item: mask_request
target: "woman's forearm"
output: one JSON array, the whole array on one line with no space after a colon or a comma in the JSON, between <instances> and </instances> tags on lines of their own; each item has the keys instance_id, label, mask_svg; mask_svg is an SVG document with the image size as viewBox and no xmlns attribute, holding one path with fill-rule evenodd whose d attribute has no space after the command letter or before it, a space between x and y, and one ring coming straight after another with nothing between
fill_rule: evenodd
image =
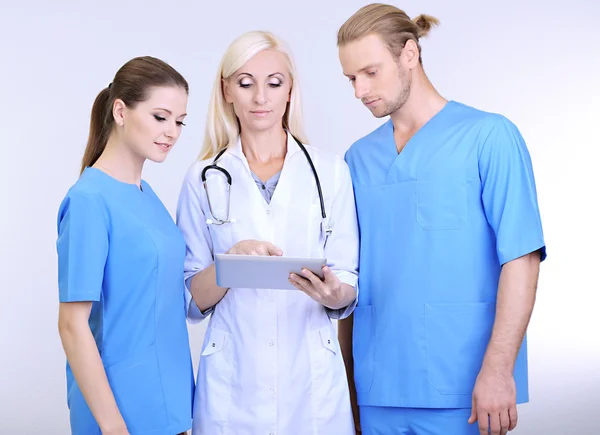
<instances>
[{"instance_id":1,"label":"woman's forearm","mask_svg":"<svg viewBox=\"0 0 600 435\"><path fill-rule=\"evenodd\" d=\"M342 291L341 293L342 297L337 303L331 306L328 306L328 308L333 309L340 309L348 307L356 298L356 292L355 287L345 283L341 283L341 287Z\"/></svg>"},{"instance_id":2,"label":"woman's forearm","mask_svg":"<svg viewBox=\"0 0 600 435\"><path fill-rule=\"evenodd\" d=\"M74 304L88 304L91 308L91 303L69 303L61 305L59 316L59 332L66 356L76 381L88 406L101 429L103 434L128 434L126 425L120 413L108 381L96 343L88 324L89 308L86 317L72 312L77 310L81 311L81 307L75 307Z\"/></svg>"},{"instance_id":3,"label":"woman's forearm","mask_svg":"<svg viewBox=\"0 0 600 435\"><path fill-rule=\"evenodd\" d=\"M190 285L190 292L194 301L200 310L202 312L203 312L215 306L224 296L228 289L220 287L216 284L216 269L214 264L193 276Z\"/></svg>"}]
</instances>

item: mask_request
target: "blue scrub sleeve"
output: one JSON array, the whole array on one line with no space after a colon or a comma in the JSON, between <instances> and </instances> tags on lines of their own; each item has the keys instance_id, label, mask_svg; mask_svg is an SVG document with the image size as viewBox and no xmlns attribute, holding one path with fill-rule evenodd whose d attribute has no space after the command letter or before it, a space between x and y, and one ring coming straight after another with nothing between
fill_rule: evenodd
<instances>
[{"instance_id":1,"label":"blue scrub sleeve","mask_svg":"<svg viewBox=\"0 0 600 435\"><path fill-rule=\"evenodd\" d=\"M105 210L99 205L99 199L90 194L79 192L70 192L60 206L58 216L58 237L57 242L59 302L99 301L101 297L105 265L108 253L109 243L107 219Z\"/></svg>"},{"instance_id":2,"label":"blue scrub sleeve","mask_svg":"<svg viewBox=\"0 0 600 435\"><path fill-rule=\"evenodd\" d=\"M479 151L479 169L482 186L482 197L483 205L488 222L495 233L497 254L501 265L540 249L542 262L546 257L546 250L537 198L536 188L531 159L524 140L516 126L507 119L500 116L491 125Z\"/></svg>"},{"instance_id":3,"label":"blue scrub sleeve","mask_svg":"<svg viewBox=\"0 0 600 435\"><path fill-rule=\"evenodd\" d=\"M191 281L194 275L210 266L214 263L213 246L205 216L201 206L201 196L204 195L203 188L200 182L200 173L198 165L194 165L187 173L180 192L176 214L176 222L186 242L186 254L184 266L185 298L187 318L190 323L197 323L205 319L214 311L214 306L202 313L193 299L190 290Z\"/></svg>"}]
</instances>

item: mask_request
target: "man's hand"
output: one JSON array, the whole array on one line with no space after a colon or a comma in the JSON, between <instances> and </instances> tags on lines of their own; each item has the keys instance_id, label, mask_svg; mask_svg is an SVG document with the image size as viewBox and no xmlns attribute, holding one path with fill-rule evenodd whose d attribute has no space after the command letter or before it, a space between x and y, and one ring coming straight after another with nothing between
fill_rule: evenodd
<instances>
[{"instance_id":1,"label":"man's hand","mask_svg":"<svg viewBox=\"0 0 600 435\"><path fill-rule=\"evenodd\" d=\"M480 434L485 435L489 433L493 435L505 435L516 427L518 418L516 404L516 386L512 373L504 371L497 371L484 367L479 374L474 388L472 402L472 412L468 423L472 424L478 421ZM488 426L490 430L488 433Z\"/></svg>"},{"instance_id":2,"label":"man's hand","mask_svg":"<svg viewBox=\"0 0 600 435\"><path fill-rule=\"evenodd\" d=\"M302 276L292 273L289 279L292 284L298 289L304 292L314 300L328 308L333 309L339 309L347 306L355 299L355 290L349 285L343 284L329 267L325 266L322 268L324 279L322 280L316 275L307 269L303 269Z\"/></svg>"}]
</instances>

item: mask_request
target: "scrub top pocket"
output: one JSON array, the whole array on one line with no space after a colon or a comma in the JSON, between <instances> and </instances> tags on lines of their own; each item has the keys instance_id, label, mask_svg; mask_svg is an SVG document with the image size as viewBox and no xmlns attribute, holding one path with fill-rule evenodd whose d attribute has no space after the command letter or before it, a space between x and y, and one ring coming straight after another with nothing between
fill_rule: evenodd
<instances>
[{"instance_id":1,"label":"scrub top pocket","mask_svg":"<svg viewBox=\"0 0 600 435\"><path fill-rule=\"evenodd\" d=\"M491 302L447 304L426 304L425 309L427 369L429 383L441 394L448 395L471 395L473 390L491 334L494 318L495 304Z\"/></svg>"},{"instance_id":2,"label":"scrub top pocket","mask_svg":"<svg viewBox=\"0 0 600 435\"><path fill-rule=\"evenodd\" d=\"M441 177L437 178L417 179L417 220L421 227L427 231L444 230L453 230L461 228L467 220L467 182L462 178L458 178Z\"/></svg>"}]
</instances>

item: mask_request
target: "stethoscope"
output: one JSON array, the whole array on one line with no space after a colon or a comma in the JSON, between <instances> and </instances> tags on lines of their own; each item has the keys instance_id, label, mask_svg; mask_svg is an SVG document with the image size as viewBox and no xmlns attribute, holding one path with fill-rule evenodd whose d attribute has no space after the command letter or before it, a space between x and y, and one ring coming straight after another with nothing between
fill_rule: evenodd
<instances>
[{"instance_id":1,"label":"stethoscope","mask_svg":"<svg viewBox=\"0 0 600 435\"><path fill-rule=\"evenodd\" d=\"M228 223L235 223L236 219L230 219L229 214L230 193L232 178L228 171L222 167L218 166L217 162L227 149L226 147L216 155L211 165L206 166L201 173L201 178L207 197L211 218L206 219L206 223L210 225L222 225ZM227 198L225 218L219 218L215 216L207 184L206 173L211 170L217 170L224 175L227 183L225 187ZM320 181L317 172L308 152L304 146L297 138L291 135L303 152L312 170L319 196L323 228L326 238L332 234L332 229L328 221L325 209L324 201Z\"/></svg>"}]
</instances>

